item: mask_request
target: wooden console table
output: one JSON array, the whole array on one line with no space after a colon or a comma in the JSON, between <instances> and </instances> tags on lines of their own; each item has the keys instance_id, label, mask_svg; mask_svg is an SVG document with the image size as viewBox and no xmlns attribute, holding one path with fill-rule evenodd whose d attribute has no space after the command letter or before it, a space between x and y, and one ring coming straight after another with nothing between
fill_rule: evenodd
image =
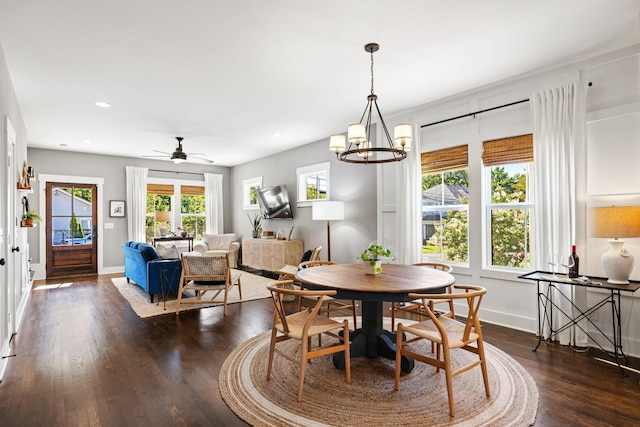
<instances>
[{"instance_id":1,"label":"wooden console table","mask_svg":"<svg viewBox=\"0 0 640 427\"><path fill-rule=\"evenodd\" d=\"M274 271L280 269L288 264L293 265L299 265L303 252L303 240L284 240L251 238L246 238L242 240L242 264L249 267L263 270Z\"/></svg>"}]
</instances>

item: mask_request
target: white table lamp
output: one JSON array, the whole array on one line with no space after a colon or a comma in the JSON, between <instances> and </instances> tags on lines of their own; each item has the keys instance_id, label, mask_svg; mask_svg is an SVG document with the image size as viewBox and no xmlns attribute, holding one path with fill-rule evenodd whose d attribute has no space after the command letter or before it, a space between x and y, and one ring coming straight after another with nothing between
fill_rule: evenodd
<instances>
[{"instance_id":1,"label":"white table lamp","mask_svg":"<svg viewBox=\"0 0 640 427\"><path fill-rule=\"evenodd\" d=\"M608 283L615 284L629 284L628 280L634 265L634 256L623 247L624 241L618 238L631 238L640 237L640 206L612 206L592 208L588 211L590 212L588 236L598 238L613 238L609 242L609 249L602 254L603 267L608 278Z\"/></svg>"},{"instance_id":2,"label":"white table lamp","mask_svg":"<svg viewBox=\"0 0 640 427\"><path fill-rule=\"evenodd\" d=\"M331 261L330 227L330 220L344 220L344 202L340 201L317 201L312 203L312 220L327 220L327 245L328 261Z\"/></svg>"},{"instance_id":3,"label":"white table lamp","mask_svg":"<svg viewBox=\"0 0 640 427\"><path fill-rule=\"evenodd\" d=\"M168 233L167 221L168 223L171 218L171 213L168 211L155 211L155 221L160 223L158 230L161 237L166 237Z\"/></svg>"}]
</instances>

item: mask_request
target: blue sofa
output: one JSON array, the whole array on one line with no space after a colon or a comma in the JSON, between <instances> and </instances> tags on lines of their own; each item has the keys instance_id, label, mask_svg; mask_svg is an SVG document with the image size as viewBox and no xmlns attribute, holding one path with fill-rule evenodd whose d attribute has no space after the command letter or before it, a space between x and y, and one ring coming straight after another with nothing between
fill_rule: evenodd
<instances>
[{"instance_id":1,"label":"blue sofa","mask_svg":"<svg viewBox=\"0 0 640 427\"><path fill-rule=\"evenodd\" d=\"M150 296L150 302L153 303L155 294L161 294L176 293L179 287L179 281L181 274L181 259L166 259L160 258L154 247L146 243L142 243L133 241L129 241L121 246L124 253L124 273L128 283L133 282L143 288Z\"/></svg>"}]
</instances>

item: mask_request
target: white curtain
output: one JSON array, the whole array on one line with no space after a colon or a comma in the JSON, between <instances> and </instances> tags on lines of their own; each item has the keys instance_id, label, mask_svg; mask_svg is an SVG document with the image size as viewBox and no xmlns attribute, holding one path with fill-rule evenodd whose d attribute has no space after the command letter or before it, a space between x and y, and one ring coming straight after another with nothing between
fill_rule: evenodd
<instances>
[{"instance_id":1,"label":"white curtain","mask_svg":"<svg viewBox=\"0 0 640 427\"><path fill-rule=\"evenodd\" d=\"M146 237L145 228L147 184L148 168L130 166L126 166L126 201L128 236L128 240L142 242L146 242Z\"/></svg>"},{"instance_id":2,"label":"white curtain","mask_svg":"<svg viewBox=\"0 0 640 427\"><path fill-rule=\"evenodd\" d=\"M421 262L422 234L422 207L421 203L422 191L421 156L420 129L419 125L414 125L412 146L405 160L400 163L400 169L397 181L397 215L396 226L397 246L396 255L398 264L410 264Z\"/></svg>"},{"instance_id":3,"label":"white curtain","mask_svg":"<svg viewBox=\"0 0 640 427\"><path fill-rule=\"evenodd\" d=\"M206 227L207 233L214 234L221 234L224 232L223 211L223 176L220 174L216 174L204 173L205 187L205 207Z\"/></svg>"},{"instance_id":4,"label":"white curtain","mask_svg":"<svg viewBox=\"0 0 640 427\"><path fill-rule=\"evenodd\" d=\"M534 184L535 257L537 270L549 271L548 256L552 254L557 256L568 255L576 239L576 149L584 150L584 130L586 119L586 84L579 82L534 94L531 98L534 130ZM576 341L575 331L571 328L564 331L556 338L563 344L584 344L585 338L581 333ZM558 289L569 299L574 302L583 296L573 295L575 291L574 286L558 284ZM554 300L565 313L572 313L571 304L559 295ZM554 313L554 329L567 321L566 317L560 313Z\"/></svg>"}]
</instances>

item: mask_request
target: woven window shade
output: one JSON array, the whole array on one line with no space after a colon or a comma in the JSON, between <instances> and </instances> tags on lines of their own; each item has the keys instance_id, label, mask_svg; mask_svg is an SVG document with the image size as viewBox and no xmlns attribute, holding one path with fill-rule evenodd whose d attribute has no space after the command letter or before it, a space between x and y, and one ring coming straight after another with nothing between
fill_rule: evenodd
<instances>
[{"instance_id":1,"label":"woven window shade","mask_svg":"<svg viewBox=\"0 0 640 427\"><path fill-rule=\"evenodd\" d=\"M196 186L182 185L181 188L181 195L189 195L204 196L204 187L202 186Z\"/></svg>"},{"instance_id":2,"label":"woven window shade","mask_svg":"<svg viewBox=\"0 0 640 427\"><path fill-rule=\"evenodd\" d=\"M164 195L173 195L174 193L174 189L173 185L169 184L147 184L147 194Z\"/></svg>"},{"instance_id":3,"label":"woven window shade","mask_svg":"<svg viewBox=\"0 0 640 427\"><path fill-rule=\"evenodd\" d=\"M533 147L533 134L527 134L518 136L487 141L483 142L483 152L482 157L484 166L491 166L518 163L533 162L534 158Z\"/></svg>"},{"instance_id":4,"label":"woven window shade","mask_svg":"<svg viewBox=\"0 0 640 427\"><path fill-rule=\"evenodd\" d=\"M427 152L421 154L422 174L429 174L449 171L468 167L468 145L464 145L435 151Z\"/></svg>"}]
</instances>

